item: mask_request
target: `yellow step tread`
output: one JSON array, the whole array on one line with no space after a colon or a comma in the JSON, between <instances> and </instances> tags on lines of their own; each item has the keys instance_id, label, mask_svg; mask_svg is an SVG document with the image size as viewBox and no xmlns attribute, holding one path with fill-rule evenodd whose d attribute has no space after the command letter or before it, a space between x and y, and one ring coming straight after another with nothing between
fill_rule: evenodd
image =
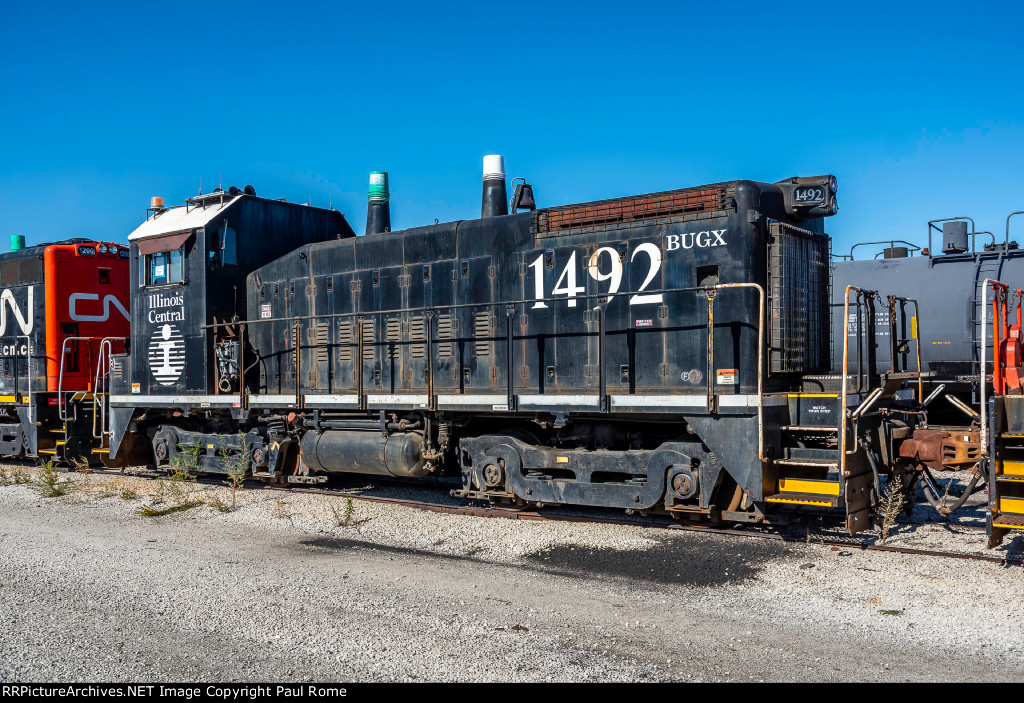
<instances>
[{"instance_id":1,"label":"yellow step tread","mask_svg":"<svg viewBox=\"0 0 1024 703\"><path fill-rule=\"evenodd\" d=\"M1016 515L1024 514L1024 498L1007 498L1001 497L999 500L999 512Z\"/></svg>"},{"instance_id":2,"label":"yellow step tread","mask_svg":"<svg viewBox=\"0 0 1024 703\"><path fill-rule=\"evenodd\" d=\"M817 479L799 478L778 478L778 492L836 496L840 495L840 486L837 481L833 481Z\"/></svg>"},{"instance_id":3,"label":"yellow step tread","mask_svg":"<svg viewBox=\"0 0 1024 703\"><path fill-rule=\"evenodd\" d=\"M1006 475L1019 476L1024 477L1024 461L1013 461L1003 460L998 463L1001 469L1001 474Z\"/></svg>"}]
</instances>

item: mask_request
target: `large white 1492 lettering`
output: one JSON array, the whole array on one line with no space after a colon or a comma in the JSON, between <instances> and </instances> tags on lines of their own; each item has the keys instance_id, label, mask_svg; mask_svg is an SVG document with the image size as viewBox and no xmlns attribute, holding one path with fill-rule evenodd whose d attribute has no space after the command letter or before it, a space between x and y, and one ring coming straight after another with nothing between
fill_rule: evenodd
<instances>
[{"instance_id":1,"label":"large white 1492 lettering","mask_svg":"<svg viewBox=\"0 0 1024 703\"><path fill-rule=\"evenodd\" d=\"M662 253L659 247L648 241L637 246L630 258L631 262L636 259L637 254L642 253L646 254L650 260L650 266L645 279L638 290L643 292L654 279L660 269L662 261ZM663 293L646 294L642 295L638 293L630 298L630 305L637 305L663 302Z\"/></svg>"},{"instance_id":2,"label":"large white 1492 lettering","mask_svg":"<svg viewBox=\"0 0 1024 703\"><path fill-rule=\"evenodd\" d=\"M69 299L69 315L72 320L79 321L105 321L109 319L111 303L126 319L130 320L130 315L115 296L109 294L104 297L103 302L103 313L100 315L86 315L78 314L76 310L76 304L78 300L99 300L99 294L83 293L73 293Z\"/></svg>"},{"instance_id":3,"label":"large white 1492 lettering","mask_svg":"<svg viewBox=\"0 0 1024 703\"><path fill-rule=\"evenodd\" d=\"M597 282L610 281L605 302L609 302L619 290L623 276L623 266L617 251L610 247L601 247L592 254L586 264L586 272ZM643 293L659 274L663 259L661 250L655 243L645 242L636 246L630 258L630 262L636 261L638 254L645 254L648 260L648 268L644 279L636 293L629 298L629 305L640 305L664 302L664 293ZM576 253L573 250L553 290L553 295L567 295L567 307L576 307L578 293L585 291L585 286L577 286ZM532 309L543 309L549 307L544 300L544 256L542 253L528 266L533 269L535 302ZM606 273L600 268L603 253L607 255L612 268Z\"/></svg>"}]
</instances>

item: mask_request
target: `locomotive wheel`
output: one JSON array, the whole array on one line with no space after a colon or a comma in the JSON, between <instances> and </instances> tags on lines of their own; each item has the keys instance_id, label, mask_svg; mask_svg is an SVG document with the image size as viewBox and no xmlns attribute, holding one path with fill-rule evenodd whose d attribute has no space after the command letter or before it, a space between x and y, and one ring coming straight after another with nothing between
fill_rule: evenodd
<instances>
[{"instance_id":1,"label":"locomotive wheel","mask_svg":"<svg viewBox=\"0 0 1024 703\"><path fill-rule=\"evenodd\" d=\"M672 488L677 497L683 498L688 497L693 494L693 482L691 477L688 474L680 473L674 476L672 484Z\"/></svg>"},{"instance_id":2,"label":"locomotive wheel","mask_svg":"<svg viewBox=\"0 0 1024 703\"><path fill-rule=\"evenodd\" d=\"M501 486L504 481L505 459L499 458L497 464L493 463L486 465L483 470L483 474L487 488L495 488Z\"/></svg>"},{"instance_id":3,"label":"locomotive wheel","mask_svg":"<svg viewBox=\"0 0 1024 703\"><path fill-rule=\"evenodd\" d=\"M159 464L167 460L169 455L169 448L166 440L161 439L154 443L154 454Z\"/></svg>"}]
</instances>

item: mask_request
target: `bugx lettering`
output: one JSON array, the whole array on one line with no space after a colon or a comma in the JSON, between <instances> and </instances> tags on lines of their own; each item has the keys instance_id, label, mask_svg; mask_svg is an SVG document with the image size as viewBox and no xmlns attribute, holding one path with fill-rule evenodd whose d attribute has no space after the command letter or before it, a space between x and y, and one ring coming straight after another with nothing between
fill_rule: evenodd
<instances>
[{"instance_id":1,"label":"bugx lettering","mask_svg":"<svg viewBox=\"0 0 1024 703\"><path fill-rule=\"evenodd\" d=\"M665 247L666 251L670 251L678 249L705 248L721 246L727 245L724 239L726 229L720 230L713 230L680 234L670 234L665 236Z\"/></svg>"}]
</instances>

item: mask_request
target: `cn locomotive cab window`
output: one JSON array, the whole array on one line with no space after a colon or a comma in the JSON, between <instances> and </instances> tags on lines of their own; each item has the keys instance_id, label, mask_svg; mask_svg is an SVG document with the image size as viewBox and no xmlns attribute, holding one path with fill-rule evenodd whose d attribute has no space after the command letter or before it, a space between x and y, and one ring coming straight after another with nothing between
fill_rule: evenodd
<instances>
[{"instance_id":1,"label":"cn locomotive cab window","mask_svg":"<svg viewBox=\"0 0 1024 703\"><path fill-rule=\"evenodd\" d=\"M155 253L140 257L142 272L140 278L148 285L156 286L183 282L184 260L184 247L175 250Z\"/></svg>"},{"instance_id":2,"label":"cn locomotive cab window","mask_svg":"<svg viewBox=\"0 0 1024 703\"><path fill-rule=\"evenodd\" d=\"M7 284L32 282L42 280L42 263L41 259L36 257L17 260L0 262L0 283Z\"/></svg>"},{"instance_id":3,"label":"cn locomotive cab window","mask_svg":"<svg viewBox=\"0 0 1024 703\"><path fill-rule=\"evenodd\" d=\"M210 248L208 255L209 264L212 266L237 266L236 231L232 228L223 226L218 228L215 235L211 237Z\"/></svg>"}]
</instances>

